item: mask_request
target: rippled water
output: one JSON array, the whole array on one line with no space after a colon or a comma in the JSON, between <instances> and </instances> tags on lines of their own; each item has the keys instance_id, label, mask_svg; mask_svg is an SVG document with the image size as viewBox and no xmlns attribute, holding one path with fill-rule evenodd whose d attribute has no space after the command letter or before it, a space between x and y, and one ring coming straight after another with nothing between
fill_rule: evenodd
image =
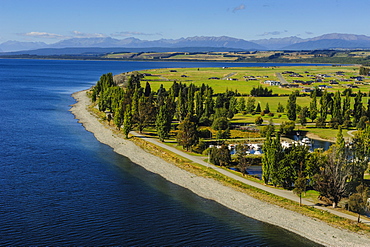
<instances>
[{"instance_id":1,"label":"rippled water","mask_svg":"<svg viewBox=\"0 0 370 247\"><path fill-rule=\"evenodd\" d=\"M1 110L0 147L0 245L183 245L239 245L290 246L314 246L312 242L280 228L245 217L213 202L199 197L188 190L171 183L156 174L150 173L126 158L114 153L111 148L98 142L91 133L87 133L68 110L74 101L69 94L89 87L96 82L101 74L109 72L118 73L127 71L163 67L189 67L236 66L217 63L181 63L77 61L29 60L5 60L0 60L0 106Z\"/></svg>"}]
</instances>

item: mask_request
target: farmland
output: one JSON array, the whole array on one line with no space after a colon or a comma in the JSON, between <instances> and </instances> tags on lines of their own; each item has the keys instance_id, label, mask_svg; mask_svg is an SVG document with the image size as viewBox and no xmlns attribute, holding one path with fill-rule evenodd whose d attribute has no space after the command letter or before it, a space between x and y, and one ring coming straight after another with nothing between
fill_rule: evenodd
<instances>
[{"instance_id":1,"label":"farmland","mask_svg":"<svg viewBox=\"0 0 370 247\"><path fill-rule=\"evenodd\" d=\"M292 92L299 92L297 99L297 104L301 107L309 107L311 100L309 91L315 88L322 88L330 93L334 93L338 91L342 93L346 90L351 90L354 94L360 90L366 97L361 98L365 106L369 98L370 84L370 76L359 77L359 66L291 66L277 67L273 66L271 67L247 67L199 68L171 68L140 71L144 76L142 83L148 82L155 93L162 86L168 90L174 82L185 84L193 84L199 87L203 84L211 86L216 94L223 93L227 90L236 92L237 98L244 97L250 97L251 89L260 86L266 87L272 90L274 96L266 97L255 97L256 103L260 105L263 110L268 103L270 110L273 114L263 116L264 124L271 122L278 124L288 120L286 113L277 113L278 102L285 107L287 103L288 97ZM313 123L308 122L307 126L295 126L303 130L309 131L326 139L334 139L338 130L313 128ZM243 114L238 112L232 120L233 124L254 124L257 115L253 114ZM279 81L278 74L285 79L287 85L273 86L265 83L268 81ZM307 92L301 92L304 90L308 90ZM348 137L347 132L344 137ZM354 100L352 98L351 106Z\"/></svg>"},{"instance_id":2,"label":"farmland","mask_svg":"<svg viewBox=\"0 0 370 247\"><path fill-rule=\"evenodd\" d=\"M274 62L295 63L299 62L310 63L328 63L351 64L368 64L370 61L370 51L362 50L315 50L311 51L233 51L225 52L227 51L218 52L214 51L204 52L154 52L121 52L105 54L100 56L100 59L131 60L181 61L213 61L236 62Z\"/></svg>"},{"instance_id":3,"label":"farmland","mask_svg":"<svg viewBox=\"0 0 370 247\"><path fill-rule=\"evenodd\" d=\"M162 83L165 88L171 87L173 81L201 86L203 83L209 85L214 89L215 93L222 93L227 89L233 91L237 90L242 95L249 95L251 88L261 85L271 88L276 96L288 95L293 91L317 87L325 85L325 88L330 92L338 91L342 92L348 88L353 88L354 92L358 91L367 92L370 90L370 76L364 77L361 82L353 77L359 77L359 66L285 66L283 67L251 67L245 68L241 67L219 68L185 68L159 69L140 71L145 74L143 81L148 81L154 91L158 89ZM296 84L288 87L271 86L263 83L266 81L278 81L277 73L282 75L289 84ZM295 72L289 74L285 72ZM308 83L310 85L302 85Z\"/></svg>"}]
</instances>

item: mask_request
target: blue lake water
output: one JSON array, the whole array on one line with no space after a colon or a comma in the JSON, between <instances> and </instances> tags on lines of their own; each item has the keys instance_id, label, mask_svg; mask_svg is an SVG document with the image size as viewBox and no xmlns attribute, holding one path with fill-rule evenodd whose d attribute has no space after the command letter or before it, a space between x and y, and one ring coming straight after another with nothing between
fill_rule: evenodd
<instances>
[{"instance_id":1,"label":"blue lake water","mask_svg":"<svg viewBox=\"0 0 370 247\"><path fill-rule=\"evenodd\" d=\"M245 217L214 202L199 197L188 190L173 184L158 175L149 172L124 157L113 152L111 148L98 142L91 133L87 132L68 110L74 101L70 94L76 91L89 88L98 80L101 74L111 72L115 74L128 71L154 68L187 67L248 66L262 66L258 64L137 62L103 61L21 60L0 59L0 139L0 245L125 245L142 245L241 246L315 246L313 242L280 228Z\"/></svg>"}]
</instances>

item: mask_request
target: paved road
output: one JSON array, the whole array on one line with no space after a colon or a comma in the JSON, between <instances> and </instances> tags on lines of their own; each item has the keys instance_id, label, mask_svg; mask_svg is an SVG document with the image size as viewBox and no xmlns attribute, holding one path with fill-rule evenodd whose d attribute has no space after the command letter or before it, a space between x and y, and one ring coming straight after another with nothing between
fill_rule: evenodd
<instances>
[{"instance_id":1,"label":"paved road","mask_svg":"<svg viewBox=\"0 0 370 247\"><path fill-rule=\"evenodd\" d=\"M285 79L281 74L282 73L276 73L276 75L280 81L282 85L283 84L288 84L288 83Z\"/></svg>"},{"instance_id":2,"label":"paved road","mask_svg":"<svg viewBox=\"0 0 370 247\"><path fill-rule=\"evenodd\" d=\"M299 197L292 192L292 191L276 189L277 188L267 186L256 182L251 181L247 179L236 175L232 173L204 161L200 158L195 156L189 155L189 154L167 145L157 140L157 139L145 136L133 131L129 133L153 144L161 147L179 155L190 160L194 162L202 165L206 167L209 167L221 173L234 179L249 185L279 196L299 203ZM348 218L349 219L357 222L357 217L340 212L337 211L330 208L318 206L311 202L304 199L302 199L302 204L315 207L315 208L326 211L344 218ZM370 220L366 220L361 222L370 225Z\"/></svg>"},{"instance_id":3,"label":"paved road","mask_svg":"<svg viewBox=\"0 0 370 247\"><path fill-rule=\"evenodd\" d=\"M220 79L222 80L226 80L232 76L236 74L236 72L232 72L234 73L231 73Z\"/></svg>"}]
</instances>

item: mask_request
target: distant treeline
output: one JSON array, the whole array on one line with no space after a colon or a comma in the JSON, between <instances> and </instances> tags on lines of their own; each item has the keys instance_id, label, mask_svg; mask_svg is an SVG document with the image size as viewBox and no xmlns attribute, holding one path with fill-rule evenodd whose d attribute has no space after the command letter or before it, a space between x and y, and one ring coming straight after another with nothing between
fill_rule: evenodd
<instances>
[{"instance_id":1,"label":"distant treeline","mask_svg":"<svg viewBox=\"0 0 370 247\"><path fill-rule=\"evenodd\" d=\"M357 57L351 54L351 50L346 51L332 50L316 50L312 51L280 51L268 56L250 57L246 57L245 54L253 54L259 52L244 52L230 51L230 53L224 54L225 60L223 60L218 57L213 60L210 55L207 59L202 60L202 58L195 58L194 61L222 61L233 62L233 61L228 58L233 57L235 58L234 62L261 62L262 63L268 62L291 63L320 63L343 64L361 64L366 66L370 66L370 56ZM171 61L192 61L192 58L186 58L186 54L182 60L178 58L171 60L171 57L181 53L174 53L172 52L167 55L163 54L166 52L160 52L158 56L152 55L151 58L140 57L139 55L146 52L144 51L140 52L136 52L130 57L121 58L105 57L110 53L96 52L65 54L57 54L59 55L37 53L37 51L30 51L28 54L26 50L23 54L19 52L12 54L6 53L2 55L0 53L0 58L20 58L43 59L72 59L89 60L93 59L104 60L143 60L158 61L162 60ZM186 52L187 55L205 54L209 52L196 51L198 52ZM306 57L293 56L297 53L307 55Z\"/></svg>"}]
</instances>

